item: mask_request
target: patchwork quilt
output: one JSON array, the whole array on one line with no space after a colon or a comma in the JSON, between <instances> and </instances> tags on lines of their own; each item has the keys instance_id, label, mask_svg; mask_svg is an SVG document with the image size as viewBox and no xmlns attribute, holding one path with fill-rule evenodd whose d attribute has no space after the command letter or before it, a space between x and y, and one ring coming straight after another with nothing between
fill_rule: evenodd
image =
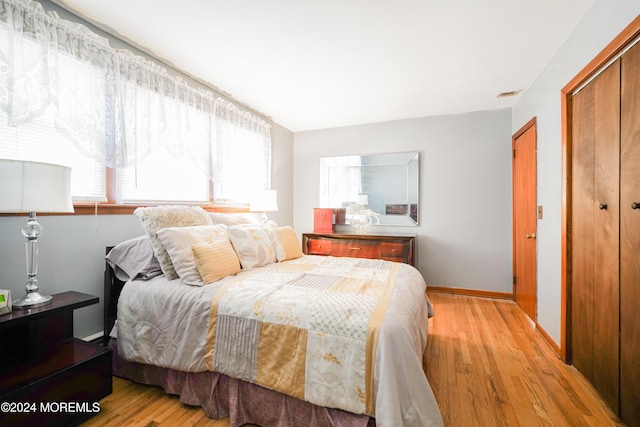
<instances>
[{"instance_id":1,"label":"patchwork quilt","mask_svg":"<svg viewBox=\"0 0 640 427\"><path fill-rule=\"evenodd\" d=\"M379 260L340 258L316 258L304 257L295 261L275 264L229 281L218 290L211 303L206 359L208 369L261 385L322 406L340 407L354 413L374 414L373 373L375 350L381 323L386 313L397 276L398 264Z\"/></svg>"}]
</instances>

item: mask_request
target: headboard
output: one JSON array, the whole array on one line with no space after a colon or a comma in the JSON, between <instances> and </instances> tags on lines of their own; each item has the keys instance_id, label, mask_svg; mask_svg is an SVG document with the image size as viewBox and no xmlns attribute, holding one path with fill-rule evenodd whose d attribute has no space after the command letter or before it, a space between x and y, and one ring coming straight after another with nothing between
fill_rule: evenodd
<instances>
[{"instance_id":1,"label":"headboard","mask_svg":"<svg viewBox=\"0 0 640 427\"><path fill-rule=\"evenodd\" d=\"M104 285L104 339L103 343L107 347L110 337L110 333L115 323L117 316L117 305L119 296L125 283L117 278L112 267L105 260ZM106 246L105 256L113 247L113 246Z\"/></svg>"}]
</instances>

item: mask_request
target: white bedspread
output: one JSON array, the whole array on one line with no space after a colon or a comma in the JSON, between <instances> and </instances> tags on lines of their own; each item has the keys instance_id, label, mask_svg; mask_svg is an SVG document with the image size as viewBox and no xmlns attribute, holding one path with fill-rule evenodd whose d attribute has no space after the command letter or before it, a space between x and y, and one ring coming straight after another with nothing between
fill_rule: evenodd
<instances>
[{"instance_id":1,"label":"white bedspread","mask_svg":"<svg viewBox=\"0 0 640 427\"><path fill-rule=\"evenodd\" d=\"M183 284L180 279L169 281L162 275L147 281L131 281L126 284L120 296L118 307L118 352L127 360L184 371L197 372L207 371L205 359L207 335L210 317L211 302L218 289L230 280L238 280L232 276L210 285L196 287ZM432 310L425 293L426 285L420 273L411 266L399 264L397 284L391 296L391 301L379 333L374 369L375 412L377 425L381 427L414 426L441 426L442 421L437 404L422 368L422 356L427 340L427 319ZM335 258L327 257L312 257L328 263Z\"/></svg>"}]
</instances>

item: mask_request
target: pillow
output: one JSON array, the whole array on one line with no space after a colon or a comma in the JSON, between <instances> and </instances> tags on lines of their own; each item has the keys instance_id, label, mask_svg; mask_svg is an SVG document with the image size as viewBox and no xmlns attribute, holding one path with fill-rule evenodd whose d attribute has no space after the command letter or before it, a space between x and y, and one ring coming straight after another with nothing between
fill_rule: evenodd
<instances>
[{"instance_id":1,"label":"pillow","mask_svg":"<svg viewBox=\"0 0 640 427\"><path fill-rule=\"evenodd\" d=\"M200 226L178 227L169 227L158 230L156 234L169 256L177 274L186 284L198 286L202 286L204 283L201 276L198 271L192 248L195 245L205 245L222 239L228 240L227 226L222 225L204 225Z\"/></svg>"},{"instance_id":2,"label":"pillow","mask_svg":"<svg viewBox=\"0 0 640 427\"><path fill-rule=\"evenodd\" d=\"M249 269L262 266L267 265L276 261L274 249L265 229L262 225L254 224L247 224L245 225L236 225L228 228L229 236L234 249L239 258L242 269Z\"/></svg>"},{"instance_id":3,"label":"pillow","mask_svg":"<svg viewBox=\"0 0 640 427\"><path fill-rule=\"evenodd\" d=\"M136 278L146 280L162 274L160 265L155 255L149 239L146 235L124 241L113 247L105 257L108 264L114 269L115 275L119 280L125 281Z\"/></svg>"},{"instance_id":4,"label":"pillow","mask_svg":"<svg viewBox=\"0 0 640 427\"><path fill-rule=\"evenodd\" d=\"M209 213L209 217L210 217L213 224L223 224L229 226L237 225L242 224L250 224L255 222L248 217L240 213L236 214L214 213Z\"/></svg>"},{"instance_id":5,"label":"pillow","mask_svg":"<svg viewBox=\"0 0 640 427\"><path fill-rule=\"evenodd\" d=\"M239 260L233 248L229 239L224 238L205 245L194 245L192 248L194 255L196 267L205 284L212 283L221 279L229 275L234 275L240 272L241 268Z\"/></svg>"},{"instance_id":6,"label":"pillow","mask_svg":"<svg viewBox=\"0 0 640 427\"><path fill-rule=\"evenodd\" d=\"M284 226L282 227L271 227L267 228L267 232L275 249L276 257L278 262L298 258L303 255L301 245L295 232L290 226Z\"/></svg>"},{"instance_id":7,"label":"pillow","mask_svg":"<svg viewBox=\"0 0 640 427\"><path fill-rule=\"evenodd\" d=\"M179 227L211 224L211 220L206 211L198 206L158 206L156 207L147 207L137 208L134 213L139 219L146 233L149 238L155 254L166 277L170 280L176 279L178 276L170 258L156 234L157 230L170 227Z\"/></svg>"}]
</instances>

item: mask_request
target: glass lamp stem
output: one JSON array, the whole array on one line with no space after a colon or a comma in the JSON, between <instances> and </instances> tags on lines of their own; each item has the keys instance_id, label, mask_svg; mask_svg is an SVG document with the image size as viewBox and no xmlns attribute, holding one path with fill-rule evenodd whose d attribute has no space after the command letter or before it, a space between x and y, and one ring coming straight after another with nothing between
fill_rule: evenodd
<instances>
[{"instance_id":1,"label":"glass lamp stem","mask_svg":"<svg viewBox=\"0 0 640 427\"><path fill-rule=\"evenodd\" d=\"M38 282L36 278L38 265L38 245L37 240L42 232L42 228L37 221L35 212L29 212L29 219L27 225L23 230L23 234L28 239L25 243L26 253L27 278L26 287L27 292L38 292Z\"/></svg>"},{"instance_id":2,"label":"glass lamp stem","mask_svg":"<svg viewBox=\"0 0 640 427\"><path fill-rule=\"evenodd\" d=\"M38 280L36 279L38 264L38 247L37 240L41 235L43 229L37 220L35 212L29 212L29 216L27 224L22 229L22 234L27 240L25 245L26 251L27 274L26 289L26 295L22 298L13 303L13 306L19 309L27 309L41 306L49 303L53 300L51 296L43 295L39 294Z\"/></svg>"}]
</instances>

